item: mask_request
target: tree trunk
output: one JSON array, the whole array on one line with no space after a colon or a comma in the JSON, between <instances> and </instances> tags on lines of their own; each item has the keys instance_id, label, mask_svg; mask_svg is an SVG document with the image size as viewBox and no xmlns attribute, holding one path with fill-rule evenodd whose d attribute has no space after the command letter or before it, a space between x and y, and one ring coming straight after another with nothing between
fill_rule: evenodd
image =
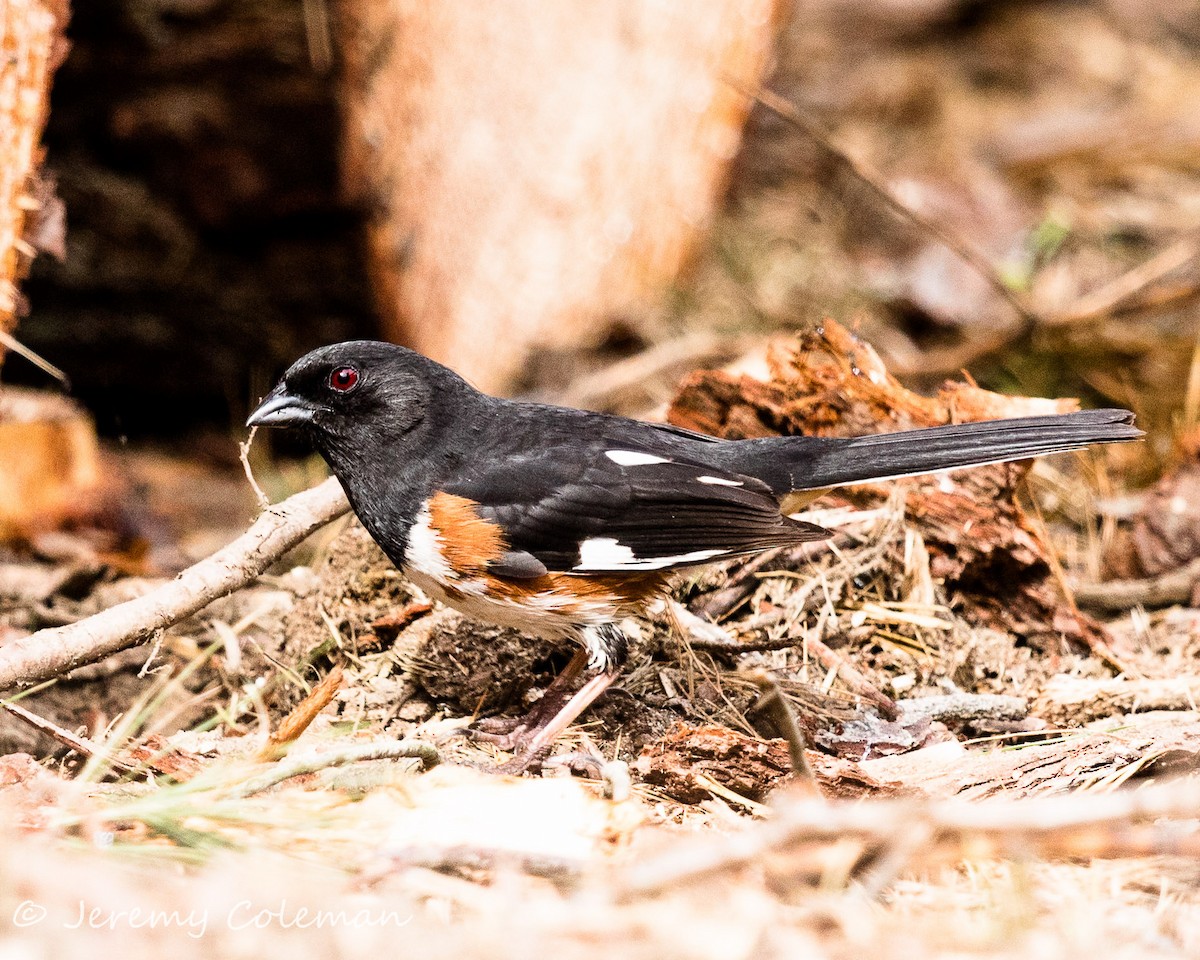
<instances>
[{"instance_id":1,"label":"tree trunk","mask_svg":"<svg viewBox=\"0 0 1200 960\"><path fill-rule=\"evenodd\" d=\"M23 304L17 286L26 273L37 248L26 232L39 222L38 214L50 206L37 178L41 157L41 137L48 111L48 93L52 75L67 49L62 33L68 12L65 0L4 0L0 5L0 333L11 334ZM6 342L0 338L0 364L6 351Z\"/></svg>"},{"instance_id":2,"label":"tree trunk","mask_svg":"<svg viewBox=\"0 0 1200 960\"><path fill-rule=\"evenodd\" d=\"M450 364L485 390L511 385L532 349L599 342L611 320L623 321L660 295L684 265L722 193L750 103L737 86L755 88L768 68L783 0L713 0L684 4L627 0L494 0L484 3L427 3L416 0L354 0L342 3L340 38L346 69L346 180L354 190L365 190L376 215L369 232L369 253L384 325L390 337Z\"/></svg>"}]
</instances>

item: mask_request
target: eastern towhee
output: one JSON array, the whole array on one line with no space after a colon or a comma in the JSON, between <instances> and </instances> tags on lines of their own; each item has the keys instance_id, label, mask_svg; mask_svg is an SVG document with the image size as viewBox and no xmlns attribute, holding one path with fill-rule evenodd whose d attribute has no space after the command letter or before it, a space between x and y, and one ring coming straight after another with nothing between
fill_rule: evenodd
<instances>
[{"instance_id":1,"label":"eastern towhee","mask_svg":"<svg viewBox=\"0 0 1200 960\"><path fill-rule=\"evenodd\" d=\"M725 441L668 425L548 405L504 400L480 393L449 369L406 348L361 340L315 349L295 363L247 421L249 425L292 427L307 433L344 487L356 515L393 563L425 593L475 618L581 644L580 651L533 712L497 741L522 751L516 765L539 758L560 734L616 677L628 650L620 622L663 593L669 571L830 536L829 530L787 517L800 492L1034 457L1142 436L1128 410L1111 409L970 423L855 438L786 437ZM569 683L586 670L591 676L568 698Z\"/></svg>"}]
</instances>

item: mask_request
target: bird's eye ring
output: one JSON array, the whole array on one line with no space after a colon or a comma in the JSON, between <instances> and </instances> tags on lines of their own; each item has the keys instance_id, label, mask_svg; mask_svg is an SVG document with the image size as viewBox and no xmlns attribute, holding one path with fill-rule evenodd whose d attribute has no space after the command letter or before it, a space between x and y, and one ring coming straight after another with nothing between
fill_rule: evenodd
<instances>
[{"instance_id":1,"label":"bird's eye ring","mask_svg":"<svg viewBox=\"0 0 1200 960\"><path fill-rule=\"evenodd\" d=\"M338 392L347 392L351 390L358 384L360 377L358 370L354 367L349 365L335 368L329 376L329 387Z\"/></svg>"}]
</instances>

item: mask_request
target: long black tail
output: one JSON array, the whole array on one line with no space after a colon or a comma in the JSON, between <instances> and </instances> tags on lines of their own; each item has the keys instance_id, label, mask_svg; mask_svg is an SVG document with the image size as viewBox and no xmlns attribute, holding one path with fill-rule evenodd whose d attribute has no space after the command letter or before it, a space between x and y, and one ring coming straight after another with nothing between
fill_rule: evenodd
<instances>
[{"instance_id":1,"label":"long black tail","mask_svg":"<svg viewBox=\"0 0 1200 960\"><path fill-rule=\"evenodd\" d=\"M1133 425L1133 413L1119 409L1098 409L1064 414L983 421L851 438L775 438L743 442L743 468L766 481L778 494L932 473L946 470L1017 460L1086 448L1092 444L1135 440L1144 434Z\"/></svg>"}]
</instances>

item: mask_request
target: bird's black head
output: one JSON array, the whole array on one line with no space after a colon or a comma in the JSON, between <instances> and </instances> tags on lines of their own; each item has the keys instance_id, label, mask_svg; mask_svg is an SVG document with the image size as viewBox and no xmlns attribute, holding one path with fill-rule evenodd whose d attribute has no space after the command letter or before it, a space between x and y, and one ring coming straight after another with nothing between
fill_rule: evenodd
<instances>
[{"instance_id":1,"label":"bird's black head","mask_svg":"<svg viewBox=\"0 0 1200 960\"><path fill-rule=\"evenodd\" d=\"M380 449L398 453L423 435L432 409L441 409L472 390L453 372L411 350L391 344L371 341L354 341L319 348L297 360L249 418L246 425L292 428L306 432L336 471L363 457L377 457Z\"/></svg>"}]
</instances>

